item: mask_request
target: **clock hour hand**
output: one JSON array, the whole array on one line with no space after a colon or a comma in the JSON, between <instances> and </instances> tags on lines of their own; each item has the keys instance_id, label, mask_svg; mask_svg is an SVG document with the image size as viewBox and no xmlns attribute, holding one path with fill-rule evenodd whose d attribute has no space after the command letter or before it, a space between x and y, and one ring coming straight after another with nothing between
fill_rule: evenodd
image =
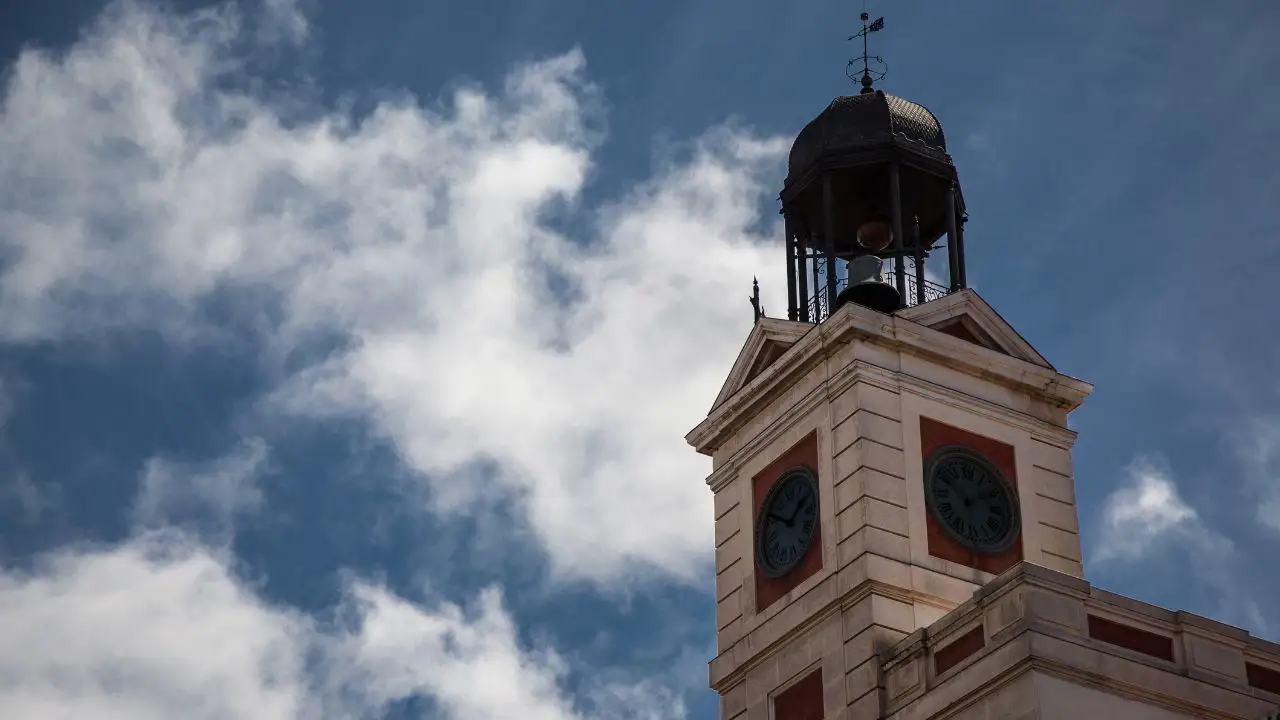
<instances>
[{"instance_id":1,"label":"clock hour hand","mask_svg":"<svg viewBox=\"0 0 1280 720\"><path fill-rule=\"evenodd\" d=\"M770 512L767 516L771 519L779 521L783 523L788 527L792 527L792 520L778 515L774 513Z\"/></svg>"},{"instance_id":2,"label":"clock hour hand","mask_svg":"<svg viewBox=\"0 0 1280 720\"><path fill-rule=\"evenodd\" d=\"M943 478L943 482L964 501L967 503L971 501L970 497L958 487L949 479Z\"/></svg>"},{"instance_id":3,"label":"clock hour hand","mask_svg":"<svg viewBox=\"0 0 1280 720\"><path fill-rule=\"evenodd\" d=\"M793 511L787 521L788 528L793 525L795 517L809 505L809 500L807 497L801 501Z\"/></svg>"}]
</instances>

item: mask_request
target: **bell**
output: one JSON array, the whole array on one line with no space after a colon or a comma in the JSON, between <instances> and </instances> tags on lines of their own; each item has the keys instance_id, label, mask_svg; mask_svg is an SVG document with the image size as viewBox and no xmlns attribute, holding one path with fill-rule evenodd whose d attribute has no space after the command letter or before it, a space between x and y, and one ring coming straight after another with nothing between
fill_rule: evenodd
<instances>
[{"instance_id":1,"label":"bell","mask_svg":"<svg viewBox=\"0 0 1280 720\"><path fill-rule=\"evenodd\" d=\"M845 304L852 302L886 314L894 312L901 308L901 297L896 288L883 280L881 273L882 267L881 259L872 255L866 255L855 258L848 264L849 285L837 295L832 311L833 313Z\"/></svg>"},{"instance_id":2,"label":"bell","mask_svg":"<svg viewBox=\"0 0 1280 720\"><path fill-rule=\"evenodd\" d=\"M865 222L858 227L855 238L859 246L872 253L880 251L889 246L893 240L893 232L891 224L887 220L876 218Z\"/></svg>"}]
</instances>

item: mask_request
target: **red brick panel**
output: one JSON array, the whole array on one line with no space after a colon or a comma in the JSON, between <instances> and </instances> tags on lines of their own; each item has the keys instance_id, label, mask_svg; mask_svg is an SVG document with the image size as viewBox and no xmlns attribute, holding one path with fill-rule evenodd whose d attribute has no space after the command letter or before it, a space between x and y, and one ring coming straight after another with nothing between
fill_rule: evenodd
<instances>
[{"instance_id":1,"label":"red brick panel","mask_svg":"<svg viewBox=\"0 0 1280 720\"><path fill-rule=\"evenodd\" d=\"M818 669L774 697L774 720L820 720L824 717L823 702L823 686L821 669Z\"/></svg>"},{"instance_id":2,"label":"red brick panel","mask_svg":"<svg viewBox=\"0 0 1280 720\"><path fill-rule=\"evenodd\" d=\"M1274 694L1280 695L1280 671L1252 663L1246 662L1246 675L1249 686Z\"/></svg>"},{"instance_id":3,"label":"red brick panel","mask_svg":"<svg viewBox=\"0 0 1280 720\"><path fill-rule=\"evenodd\" d=\"M934 653L935 673L940 675L985 647L985 638L983 625L979 625L948 644Z\"/></svg>"},{"instance_id":4,"label":"red brick panel","mask_svg":"<svg viewBox=\"0 0 1280 720\"><path fill-rule=\"evenodd\" d=\"M943 333L971 343L980 346L986 345L977 337L961 322L953 322L946 325L934 328Z\"/></svg>"},{"instance_id":5,"label":"red brick panel","mask_svg":"<svg viewBox=\"0 0 1280 720\"><path fill-rule=\"evenodd\" d=\"M1089 637L1113 645L1161 659L1172 662L1174 659L1172 638L1126 625L1101 617L1090 614L1087 617Z\"/></svg>"},{"instance_id":6,"label":"red brick panel","mask_svg":"<svg viewBox=\"0 0 1280 720\"><path fill-rule=\"evenodd\" d=\"M769 579L759 572L755 572L756 612L763 611L804 580L812 576L822 568L821 528L820 521L815 524L813 539L807 552L793 572L783 578ZM807 465L816 472L819 468L817 435L816 430L798 442L753 478L753 517L752 534L766 495L773 484L785 471L798 465ZM751 561L755 562L753 543Z\"/></svg>"},{"instance_id":7,"label":"red brick panel","mask_svg":"<svg viewBox=\"0 0 1280 720\"><path fill-rule=\"evenodd\" d=\"M920 428L922 463L936 450L947 445L960 445L971 449L981 454L994 464L1014 488L1016 497L1017 482L1014 447L925 417L920 417ZM927 514L927 542L930 555L997 575L1023 560L1023 552L1020 525L1019 536L1008 550L995 555L981 555L973 552L950 537L938 522L931 514ZM925 482L922 476L918 481Z\"/></svg>"}]
</instances>

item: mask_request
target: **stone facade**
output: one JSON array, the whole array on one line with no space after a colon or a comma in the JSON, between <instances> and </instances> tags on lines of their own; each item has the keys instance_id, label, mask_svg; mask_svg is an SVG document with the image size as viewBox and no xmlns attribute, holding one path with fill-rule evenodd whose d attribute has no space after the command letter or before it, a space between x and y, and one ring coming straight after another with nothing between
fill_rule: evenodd
<instances>
[{"instance_id":1,"label":"stone facade","mask_svg":"<svg viewBox=\"0 0 1280 720\"><path fill-rule=\"evenodd\" d=\"M819 325L763 319L754 328L707 419L687 436L691 445L712 458L715 519L718 654L710 663L710 685L722 695L722 717L754 720L810 718L816 710L784 710L778 705L817 708L825 718L1063 717L1087 706L1096 717L1256 717L1266 706L1266 690L1249 684L1245 667L1275 670L1271 646L1209 621L1159 610L1091 588L1084 582L1071 462L1075 433L1067 428L1067 415L1090 393L1090 385L1059 373L971 290L966 290L889 316L850 303ZM1018 555L999 567L959 560L932 544L922 481L927 428L941 425L1011 450L1021 521ZM786 454L815 438L820 501L818 535L808 573L758 599L752 540L760 476ZM1174 642L1169 659L1151 662L1099 639L1124 636L1125 628L1146 628L1150 635L1131 635L1149 643ZM1121 676L1121 659L1141 669ZM1201 691L1217 693L1212 701L1194 701ZM1085 670L1061 670L1068 659Z\"/></svg>"}]
</instances>

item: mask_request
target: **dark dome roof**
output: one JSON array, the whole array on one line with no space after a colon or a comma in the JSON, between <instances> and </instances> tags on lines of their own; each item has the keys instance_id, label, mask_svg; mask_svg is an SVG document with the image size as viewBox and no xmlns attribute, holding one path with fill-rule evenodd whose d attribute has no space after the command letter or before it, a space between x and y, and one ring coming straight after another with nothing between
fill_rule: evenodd
<instances>
[{"instance_id":1,"label":"dark dome roof","mask_svg":"<svg viewBox=\"0 0 1280 720\"><path fill-rule=\"evenodd\" d=\"M799 133L791 149L788 166L788 180L796 178L824 154L891 142L896 137L945 155L945 138L939 121L927 108L913 102L878 90L856 95L838 97Z\"/></svg>"}]
</instances>

